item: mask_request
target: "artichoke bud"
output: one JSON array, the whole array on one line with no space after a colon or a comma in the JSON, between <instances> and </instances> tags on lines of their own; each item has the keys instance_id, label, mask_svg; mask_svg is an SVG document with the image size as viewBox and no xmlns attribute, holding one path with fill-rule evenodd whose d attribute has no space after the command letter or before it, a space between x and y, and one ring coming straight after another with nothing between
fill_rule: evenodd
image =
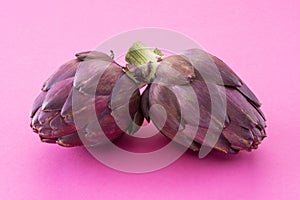
<instances>
[{"instance_id":1,"label":"artichoke bud","mask_svg":"<svg viewBox=\"0 0 300 200\"><path fill-rule=\"evenodd\" d=\"M151 120L163 135L183 145L189 144L191 149L197 151L204 145L226 153L235 153L241 150L251 151L252 149L256 149L266 135L265 128L266 128L265 117L260 108L261 104L257 98L242 80L220 59L200 49L188 49L180 55L173 55L165 57L161 57L157 60L153 52L144 50L133 55L127 54L128 57L132 56L135 58L127 59L129 63L134 65L143 69L150 62L153 70L145 70L136 74L145 76L143 72L148 72L148 85L144 91L141 98L141 109L147 121ZM163 126L160 125L162 111L154 109L150 114L150 108L157 104L164 108L167 114L167 120ZM224 105L220 104L212 104L213 98L218 98L224 95L225 99ZM192 130L197 130L195 135L191 135ZM137 82L144 80L133 77ZM198 108L200 116L195 115ZM192 98L195 93L197 98ZM191 87L194 90L187 90ZM142 44L137 45L141 48ZM134 63L130 63L133 59Z\"/></svg>"},{"instance_id":2,"label":"artichoke bud","mask_svg":"<svg viewBox=\"0 0 300 200\"><path fill-rule=\"evenodd\" d=\"M104 140L103 137L107 137L110 140L114 140L126 132L133 133L137 131L141 125L144 119L140 107L140 94L137 86L128 103L111 108L111 98L112 92L119 80L123 77L130 80L126 84L131 86L136 84L126 76L121 66L114 61L111 57L101 52L91 51L76 54L76 58L64 64L52 75L48 79L44 84L41 92L33 103L31 114L31 126L33 131L37 133L43 142L54 143L67 147L72 146L84 145L92 146L102 144ZM122 119L113 117L113 113L120 109L119 115L123 116L126 111L127 118ZM117 92L123 95L126 90L126 85ZM76 105L72 100L75 95L77 100ZM93 110L96 114L96 118L92 116ZM76 124L73 116L76 116ZM99 131L99 125L103 131ZM127 106L129 109L122 109ZM124 127L119 127L120 123ZM120 95L116 97L121 99ZM117 125L117 120L120 121Z\"/></svg>"}]
</instances>

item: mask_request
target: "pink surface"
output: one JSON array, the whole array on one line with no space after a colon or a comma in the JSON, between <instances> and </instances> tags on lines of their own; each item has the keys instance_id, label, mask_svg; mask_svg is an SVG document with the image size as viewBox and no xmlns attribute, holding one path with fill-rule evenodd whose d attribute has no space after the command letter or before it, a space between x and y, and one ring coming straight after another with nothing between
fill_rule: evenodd
<instances>
[{"instance_id":1,"label":"pink surface","mask_svg":"<svg viewBox=\"0 0 300 200\"><path fill-rule=\"evenodd\" d=\"M300 199L299 185L300 181L299 169L300 133L299 95L300 9L300 1L238 1L166 1L102 1L91 0L81 1L12 1L1 2L0 13L1 35L0 40L1 92L0 105L1 109L0 184L0 199L182 199ZM227 62L255 92L263 104L262 108L268 119L267 137L257 151L230 156L214 153L200 161L194 153L188 152L171 166L152 173L136 175L119 172L111 169L98 162L84 148L74 148L68 149L41 143L29 127L29 113L32 103L45 79L61 64L73 56L75 52L91 49L105 39L122 31L147 26L153 26L177 30L195 39L209 51Z\"/></svg>"}]
</instances>

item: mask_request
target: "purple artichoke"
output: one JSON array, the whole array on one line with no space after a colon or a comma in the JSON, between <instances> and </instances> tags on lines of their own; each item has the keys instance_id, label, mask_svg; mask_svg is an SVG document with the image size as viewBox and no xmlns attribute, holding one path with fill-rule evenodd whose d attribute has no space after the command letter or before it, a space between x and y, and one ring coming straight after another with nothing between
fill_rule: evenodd
<instances>
[{"instance_id":1,"label":"purple artichoke","mask_svg":"<svg viewBox=\"0 0 300 200\"><path fill-rule=\"evenodd\" d=\"M96 124L100 124L101 128L108 139L113 140L124 134L124 129L120 129L113 116L114 110L121 110L125 105L120 105L111 108L110 103L110 99L112 91L118 80L124 76L127 81L126 87L132 87L136 84L124 74L123 68L114 61L107 55L103 53L93 51L76 54L77 58L66 63L59 68L44 84L41 92L34 102L31 114L31 127L40 137L41 141L51 143L56 143L63 146L76 146L84 144L91 145L101 144L103 136L96 128ZM130 116L137 125L141 125L144 119L139 106L140 100L140 94L137 88L132 95L129 102L129 110ZM128 120L124 119L122 123L126 130L130 133L136 132L139 126L133 126L132 120ZM75 114L80 118L84 119L85 124L78 124L74 123L74 116ZM76 105L72 105L72 96L76 94L79 100ZM92 109L96 110L97 119L93 119L89 114ZM96 91L93 91L93 86L96 82ZM99 73L103 73L99 80ZM127 89L123 87L121 92ZM116 98L122 98L121 96Z\"/></svg>"},{"instance_id":2,"label":"purple artichoke","mask_svg":"<svg viewBox=\"0 0 300 200\"><path fill-rule=\"evenodd\" d=\"M134 80L143 80L148 85L142 96L141 104L144 116L149 122L151 113L151 119L163 135L183 145L188 145L189 148L195 151L199 151L209 128L211 119L215 127L219 127L221 131L217 133L212 132L211 138L217 138L215 145L210 147L226 153L234 153L243 150L251 151L252 149L256 149L266 135L265 128L265 118L260 108L260 103L256 97L242 80L222 61L216 57L200 49L191 49L186 51L181 55L172 55L165 58L152 53L140 44L136 44L128 53L126 58L130 65L132 76ZM222 93L222 88L225 93L226 103L224 104L227 109L222 120L221 111L225 109L219 105L216 109L220 111L212 114L212 105L209 88L213 88L214 94ZM162 113L161 109L154 109L149 113L151 106L160 104L166 110L166 122L162 125ZM187 89L187 85L191 87L196 95L196 102L192 97L192 93ZM211 68L215 65L221 76L219 80L217 75ZM196 121L195 111L197 106L199 110L200 116ZM190 133L190 129L195 129L196 133L193 138ZM185 111L181 112L180 105L184 105Z\"/></svg>"},{"instance_id":3,"label":"purple artichoke","mask_svg":"<svg viewBox=\"0 0 300 200\"><path fill-rule=\"evenodd\" d=\"M249 151L256 149L266 135L265 129L266 127L265 118L260 108L261 104L256 97L242 80L222 61L216 57L200 49L190 49L179 55L163 56L158 49L145 48L141 43L137 42L129 50L126 56L127 66L123 67L119 65L110 57L103 53L93 51L77 54L75 59L68 62L60 67L45 83L40 94L35 100L31 114L31 126L34 132L38 133L43 142L56 143L63 146L92 145L102 144L106 136L110 141L118 138L125 132L131 134L137 131L145 117L148 122L151 120L163 135L195 151L199 151L202 145L227 153L233 153L243 150ZM226 101L222 104L214 104L212 96L220 97L224 96ZM159 104L166 111L164 117L161 108L151 109ZM147 86L141 97L139 87ZM102 127L103 133L96 128L98 124ZM93 110L96 114L96 119L91 114ZM74 96L78 98L74 104ZM190 134L195 130L195 134ZM206 141L211 140L216 142Z\"/></svg>"}]
</instances>

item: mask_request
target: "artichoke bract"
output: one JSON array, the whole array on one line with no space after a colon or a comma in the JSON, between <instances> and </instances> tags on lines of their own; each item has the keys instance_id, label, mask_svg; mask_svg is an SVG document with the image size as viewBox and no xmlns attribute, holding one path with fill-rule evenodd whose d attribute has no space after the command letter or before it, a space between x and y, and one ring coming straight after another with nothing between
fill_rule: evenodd
<instances>
[{"instance_id":1,"label":"artichoke bract","mask_svg":"<svg viewBox=\"0 0 300 200\"><path fill-rule=\"evenodd\" d=\"M212 129L210 138L216 138L216 143L209 147L227 153L235 153L241 150L251 151L252 149L256 149L266 135L265 129L266 125L265 121L265 117L260 109L261 104L254 94L240 78L220 59L200 49L189 49L179 55L173 55L165 57L155 54L140 43L136 43L130 50L126 57L132 70L131 77L137 81L144 80L148 85L142 95L141 103L143 114L148 121L152 120L162 134L195 151L199 151L202 145L209 146L210 143L203 143L209 129ZM215 105L218 112L212 113L211 91L208 89L213 88L213 92L217 94L223 92L226 100L223 108L221 105ZM162 117L162 113L161 109L156 109L150 110L151 106L159 105L165 109L167 115L165 123L161 125ZM214 128L210 124L212 120L213 126L222 128L220 132L213 132ZM196 100L192 100L192 92L186 88L191 87L193 92L196 96ZM197 130L194 136L189 133L192 129ZM220 113L225 109L225 115L223 119ZM200 114L199 118L196 117L196 107ZM214 65L219 73L212 70ZM185 112L179 107L184 106ZM137 78L142 74L144 78Z\"/></svg>"},{"instance_id":2,"label":"artichoke bract","mask_svg":"<svg viewBox=\"0 0 300 200\"><path fill-rule=\"evenodd\" d=\"M122 67L115 62L111 57L101 52L92 51L90 52L84 52L76 54L76 58L62 65L43 85L42 91L36 99L33 104L31 115L31 126L34 132L38 133L41 141L51 143L56 143L63 146L96 145L103 143L102 137L107 137L110 141L120 137L126 131L133 133L140 127L131 125L134 123L138 125L142 124L144 118L139 106L140 100L140 94L138 88L132 95L129 102L129 110L132 120L126 120L122 123L126 128L120 129L113 116L114 109L119 109L126 105L121 105L112 109L110 106L110 99L112 91L116 83L121 77L126 76ZM74 114L86 123L77 125L74 121ZM79 101L73 106L72 98L75 94ZM90 114L94 110L97 117L95 120ZM98 123L101 127L103 133L99 133L97 128ZM132 80L128 78L129 85L135 84ZM92 89L96 82L96 92ZM99 73L103 75L97 80Z\"/></svg>"}]
</instances>

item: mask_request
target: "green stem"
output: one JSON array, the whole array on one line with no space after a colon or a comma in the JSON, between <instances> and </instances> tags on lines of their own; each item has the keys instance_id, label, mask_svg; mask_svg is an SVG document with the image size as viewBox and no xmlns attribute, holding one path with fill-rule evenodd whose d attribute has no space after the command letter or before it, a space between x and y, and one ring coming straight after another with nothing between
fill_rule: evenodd
<instances>
[{"instance_id":1,"label":"green stem","mask_svg":"<svg viewBox=\"0 0 300 200\"><path fill-rule=\"evenodd\" d=\"M154 80L155 76L156 69L162 59L163 55L159 49L146 47L145 45L138 41L133 44L129 49L125 57L125 61L126 60L128 64L132 65L132 69L126 71L127 76L137 83L145 83L147 84Z\"/></svg>"},{"instance_id":2,"label":"green stem","mask_svg":"<svg viewBox=\"0 0 300 200\"><path fill-rule=\"evenodd\" d=\"M151 48L147 47L143 44L141 42L137 41L130 47L126 55L125 60L130 64L134 65L138 67L146 64L149 62L153 63L157 63L158 61L163 55L160 50L159 50L156 48Z\"/></svg>"}]
</instances>

